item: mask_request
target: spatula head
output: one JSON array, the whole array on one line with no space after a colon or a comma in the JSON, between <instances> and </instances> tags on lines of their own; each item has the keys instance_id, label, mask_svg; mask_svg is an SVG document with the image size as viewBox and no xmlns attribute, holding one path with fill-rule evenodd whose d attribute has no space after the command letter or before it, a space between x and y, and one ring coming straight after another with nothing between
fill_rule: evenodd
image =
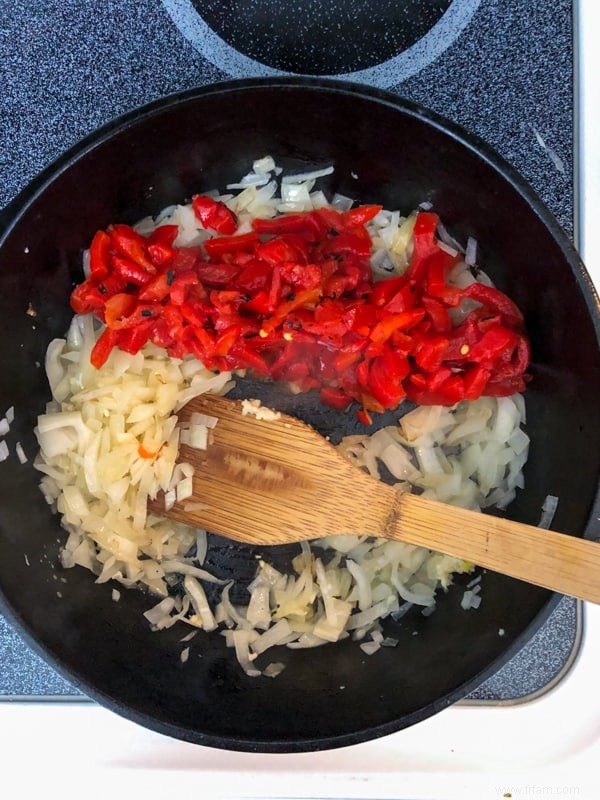
<instances>
[{"instance_id":1,"label":"spatula head","mask_svg":"<svg viewBox=\"0 0 600 800\"><path fill-rule=\"evenodd\" d=\"M193 496L179 502L167 511L161 494L149 506L150 511L248 543L275 545L341 533L380 534L388 512L392 489L377 482L349 462L325 439L309 426L285 414L268 415L266 420L248 412L247 403L207 394L193 399L178 415L184 425L194 412L217 418L217 423L209 431L207 449L201 450L182 444L178 460L194 465Z\"/></svg>"}]
</instances>

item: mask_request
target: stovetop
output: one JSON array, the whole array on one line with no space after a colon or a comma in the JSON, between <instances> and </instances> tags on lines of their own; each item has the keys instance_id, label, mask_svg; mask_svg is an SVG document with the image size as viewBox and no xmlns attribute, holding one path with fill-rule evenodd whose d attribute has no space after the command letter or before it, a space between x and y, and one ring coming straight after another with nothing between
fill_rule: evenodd
<instances>
[{"instance_id":1,"label":"stovetop","mask_svg":"<svg viewBox=\"0 0 600 800\"><path fill-rule=\"evenodd\" d=\"M451 2L379 0L359 3L352 0L298 0L293 4L261 0L111 0L93 5L82 0L17 0L5 5L0 23L0 57L3 91L0 95L0 206L8 201L43 167L87 133L121 113L169 93L225 79L292 72L342 77L385 88L438 112L480 135L525 176L569 234L574 237L574 163L573 32L572 4L566 0L455 0ZM466 699L468 704L518 703L541 695L566 675L578 651L582 630L582 610L579 603L565 597L532 641L508 664ZM35 655L0 616L0 699L86 699Z\"/></svg>"}]
</instances>

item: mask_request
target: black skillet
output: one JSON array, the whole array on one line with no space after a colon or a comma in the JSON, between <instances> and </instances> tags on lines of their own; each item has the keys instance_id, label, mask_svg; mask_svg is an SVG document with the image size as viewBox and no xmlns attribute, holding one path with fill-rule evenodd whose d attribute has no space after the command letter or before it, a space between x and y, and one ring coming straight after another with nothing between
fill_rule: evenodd
<instances>
[{"instance_id":1,"label":"black skillet","mask_svg":"<svg viewBox=\"0 0 600 800\"><path fill-rule=\"evenodd\" d=\"M65 332L70 316L68 301L71 288L81 277L81 255L96 229L116 221L131 222L202 190L221 186L245 173L255 157L271 152L283 167L302 170L333 164L336 172L325 181L326 189L407 212L429 200L456 238L477 237L486 270L524 311L532 343L532 381L527 400L531 455L525 471L526 487L509 509L510 517L536 525L546 494L560 496L555 528L593 539L598 533L600 359L598 297L570 241L521 177L478 139L428 111L383 92L331 81L286 78L226 83L171 96L122 117L83 141L46 170L3 212L0 221L0 413L13 404L17 413L8 439L12 452L18 439L32 458L36 448L32 427L48 396L42 365L48 340ZM2 610L35 650L84 693L121 715L154 730L184 740L227 749L267 752L306 751L358 743L413 725L462 698L505 663L538 630L560 598L546 591L490 572L483 576L483 602L478 611L461 611L461 581L442 598L434 615L409 614L401 623L388 622L385 631L400 641L369 658L351 641L314 650L276 653L288 666L277 679L246 677L219 635L197 635L187 664L180 663L182 628L152 634L142 616L149 599L136 591L122 592L119 604L112 601L110 585L95 586L91 572L59 569L56 556L64 535L37 488L39 476L29 462L22 467L14 457L0 465L0 597ZM209 556L219 575L251 576L255 563L252 550L220 541ZM286 408L316 424L324 432L340 432L338 416L323 413L311 398L282 398ZM26 313L29 303L37 312L35 319Z\"/></svg>"}]
</instances>

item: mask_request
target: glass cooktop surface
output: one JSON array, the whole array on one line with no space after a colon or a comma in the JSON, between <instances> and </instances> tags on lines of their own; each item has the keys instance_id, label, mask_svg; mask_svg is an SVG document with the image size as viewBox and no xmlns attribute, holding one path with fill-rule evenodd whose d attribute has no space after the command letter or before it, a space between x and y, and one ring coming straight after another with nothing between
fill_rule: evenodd
<instances>
[{"instance_id":1,"label":"glass cooktop surface","mask_svg":"<svg viewBox=\"0 0 600 800\"><path fill-rule=\"evenodd\" d=\"M41 0L34 4L18 0L5 6L0 23L0 59L3 89L0 95L0 205L8 203L35 174L83 136L122 113L169 93L230 78L296 73L340 77L387 89L444 115L482 137L521 172L554 213L569 235L574 236L574 54L572 4L564 0L444 0L370 0L297 0L294 4L259 0L160 0L114 0L96 5L80 0ZM580 603L565 597L531 642L503 668L468 697L466 703L517 703L543 693L566 673L578 650L582 628ZM86 699L33 653L7 621L0 616L0 699Z\"/></svg>"}]
</instances>

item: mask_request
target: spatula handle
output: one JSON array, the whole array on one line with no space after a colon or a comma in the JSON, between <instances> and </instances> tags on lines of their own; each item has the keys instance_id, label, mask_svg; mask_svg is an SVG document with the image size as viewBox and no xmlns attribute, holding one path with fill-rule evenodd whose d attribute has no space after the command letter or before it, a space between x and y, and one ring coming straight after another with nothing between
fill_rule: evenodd
<instances>
[{"instance_id":1,"label":"spatula handle","mask_svg":"<svg viewBox=\"0 0 600 800\"><path fill-rule=\"evenodd\" d=\"M423 546L471 561L478 565L570 596L600 604L600 545L594 542L488 515L478 514L407 493L399 496L384 533L386 537Z\"/></svg>"}]
</instances>

